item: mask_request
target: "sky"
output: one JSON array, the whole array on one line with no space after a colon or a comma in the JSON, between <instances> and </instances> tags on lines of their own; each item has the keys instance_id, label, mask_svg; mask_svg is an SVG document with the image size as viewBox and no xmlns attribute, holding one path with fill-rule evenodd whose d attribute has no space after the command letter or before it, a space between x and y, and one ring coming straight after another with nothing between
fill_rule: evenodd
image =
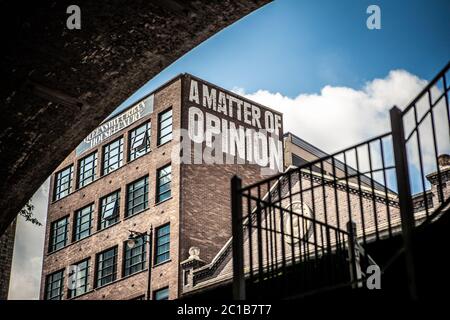
<instances>
[{"instance_id":1,"label":"sky","mask_svg":"<svg viewBox=\"0 0 450 320\"><path fill-rule=\"evenodd\" d=\"M267 5L223 30L185 55L152 79L117 108L115 113L119 112L179 73L187 72L220 86L244 95L255 101L283 112L285 131L290 131L327 152L333 152L389 130L389 110L394 104L403 108L450 59L450 0L431 0L427 1L411 0L381 1L349 0L334 1L330 0L279 0ZM38 299L44 227L31 226L19 219L13 264L10 299ZM366 25L367 15L366 10L370 4L377 4L381 10L381 30L369 30ZM34 212L45 222L48 182L36 192L33 199L38 205Z\"/></svg>"},{"instance_id":2,"label":"sky","mask_svg":"<svg viewBox=\"0 0 450 320\"><path fill-rule=\"evenodd\" d=\"M180 73L187 72L228 89L243 88L248 92L266 89L292 98L301 93L318 93L326 85L360 88L368 81L386 76L393 69L404 69L424 79L430 79L447 63L450 50L450 25L448 18L450 2L446 0L397 0L393 1L335 0L279 0L269 4L220 32L178 60L150 81L127 100L119 108L125 107ZM366 10L370 4L378 4L381 10L381 30L369 30L366 26L367 15Z\"/></svg>"},{"instance_id":3,"label":"sky","mask_svg":"<svg viewBox=\"0 0 450 320\"><path fill-rule=\"evenodd\" d=\"M23 299L38 299L42 267L43 246L45 235L45 229L46 215L48 203L49 179L44 183L32 197L32 203L34 206L33 216L38 219L42 226L38 226L26 221L22 216L17 217L16 237L14 246L12 272L11 274L10 287L8 299L12 300Z\"/></svg>"}]
</instances>

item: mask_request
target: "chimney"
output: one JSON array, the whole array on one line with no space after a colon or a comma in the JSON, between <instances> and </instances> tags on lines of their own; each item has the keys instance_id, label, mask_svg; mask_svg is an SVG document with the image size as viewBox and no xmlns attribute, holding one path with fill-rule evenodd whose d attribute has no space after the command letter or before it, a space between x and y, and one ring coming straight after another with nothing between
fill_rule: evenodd
<instances>
[{"instance_id":1,"label":"chimney","mask_svg":"<svg viewBox=\"0 0 450 320\"><path fill-rule=\"evenodd\" d=\"M200 253L200 249L197 247L191 247L189 250L189 258L185 260L180 263L183 271L183 290L187 291L195 286L194 282L194 270L195 270L205 265L205 262L199 257Z\"/></svg>"},{"instance_id":2,"label":"chimney","mask_svg":"<svg viewBox=\"0 0 450 320\"><path fill-rule=\"evenodd\" d=\"M440 174L440 179L438 176L438 171L435 171L426 175L426 177L430 183L434 186L438 186L438 183L443 183L442 187L446 188L446 182L450 180L450 155L446 154L442 154L437 157Z\"/></svg>"},{"instance_id":3,"label":"chimney","mask_svg":"<svg viewBox=\"0 0 450 320\"><path fill-rule=\"evenodd\" d=\"M446 168L450 166L450 155L446 154L441 154L443 155L438 156L438 163L440 168Z\"/></svg>"}]
</instances>

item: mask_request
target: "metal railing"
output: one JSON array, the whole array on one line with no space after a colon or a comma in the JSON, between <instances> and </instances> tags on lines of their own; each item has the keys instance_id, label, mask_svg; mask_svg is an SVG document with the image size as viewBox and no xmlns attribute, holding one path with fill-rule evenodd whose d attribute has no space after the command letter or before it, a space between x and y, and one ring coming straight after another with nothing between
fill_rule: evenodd
<instances>
[{"instance_id":1,"label":"metal railing","mask_svg":"<svg viewBox=\"0 0 450 320\"><path fill-rule=\"evenodd\" d=\"M444 203L449 197L449 191L445 183L450 180L449 164L445 165L439 163L446 160L441 156L450 154L450 119L449 96L450 85L448 81L448 75L450 64L446 66L401 113L404 130L406 152L408 160L409 180L414 198L428 199L423 204L423 208L427 217L440 205ZM430 189L435 192L430 193Z\"/></svg>"},{"instance_id":2,"label":"metal railing","mask_svg":"<svg viewBox=\"0 0 450 320\"><path fill-rule=\"evenodd\" d=\"M410 296L413 300L417 298L414 267L412 238L416 221L428 221L448 204L449 194L446 182L450 180L450 168L440 155L450 153L450 122L448 96L449 89L446 76L450 65L449 63L403 111L395 107L390 110L392 131L301 166L289 169L283 173L243 187L239 178L235 176L232 181L233 281L234 298L243 300L248 292L251 297L272 292L278 297L290 297L345 286L355 286L363 280L364 275L360 266L374 264L368 253L362 254L367 244L381 239L390 237L401 232L404 241L401 250L405 257Z\"/></svg>"}]
</instances>

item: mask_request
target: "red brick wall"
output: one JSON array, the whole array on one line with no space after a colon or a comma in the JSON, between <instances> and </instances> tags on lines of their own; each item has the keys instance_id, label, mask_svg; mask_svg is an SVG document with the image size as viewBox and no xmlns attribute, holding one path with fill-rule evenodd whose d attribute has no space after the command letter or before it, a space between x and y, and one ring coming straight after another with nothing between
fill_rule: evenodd
<instances>
[{"instance_id":1,"label":"red brick wall","mask_svg":"<svg viewBox=\"0 0 450 320\"><path fill-rule=\"evenodd\" d=\"M0 300L6 300L8 296L9 285L10 281L12 261L13 255L14 244L16 224L16 219L11 225L10 225L6 231L0 238Z\"/></svg>"}]
</instances>

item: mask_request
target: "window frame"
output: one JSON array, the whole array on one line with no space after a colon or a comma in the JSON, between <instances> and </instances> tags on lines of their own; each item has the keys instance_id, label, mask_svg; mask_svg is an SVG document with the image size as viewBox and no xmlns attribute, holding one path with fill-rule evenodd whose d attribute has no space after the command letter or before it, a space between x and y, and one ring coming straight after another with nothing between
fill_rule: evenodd
<instances>
[{"instance_id":1,"label":"window frame","mask_svg":"<svg viewBox=\"0 0 450 320\"><path fill-rule=\"evenodd\" d=\"M160 226L155 229L155 243L154 262L154 266L162 264L168 261L170 261L170 243L171 243L170 239L171 233L170 226L170 222ZM166 246L168 243L168 249L162 253L158 253L158 248L161 247ZM161 229L165 228L168 227L168 233L162 234L164 235L159 235L158 233ZM160 238L164 237L168 235L168 241L161 244L159 242ZM159 257L163 256L167 255L167 259L166 257L165 259L160 261Z\"/></svg>"},{"instance_id":2,"label":"window frame","mask_svg":"<svg viewBox=\"0 0 450 320\"><path fill-rule=\"evenodd\" d=\"M123 267L122 276L125 277L132 275L146 269L147 259L147 243L148 243L146 234L141 236L134 239L142 243L136 244L133 248L129 248L126 244L126 240L124 243L123 256ZM140 261L136 263L132 264L133 258L140 257ZM130 263L127 267L127 261L130 261ZM127 257L128 253L131 256ZM133 268L137 266L139 268ZM137 252L137 254L134 253Z\"/></svg>"},{"instance_id":3,"label":"window frame","mask_svg":"<svg viewBox=\"0 0 450 320\"><path fill-rule=\"evenodd\" d=\"M98 157L98 153L96 149L95 151L78 160L77 186L77 188L81 188L95 181L97 177ZM90 170L86 171L87 170L81 170L85 168L87 164L91 164L92 162L93 164ZM86 163L83 161L93 156L94 156L93 160ZM90 172L92 174L86 178L86 172ZM83 175L83 178L81 178L81 175ZM89 180L90 181L84 182L87 180Z\"/></svg>"},{"instance_id":4,"label":"window frame","mask_svg":"<svg viewBox=\"0 0 450 320\"><path fill-rule=\"evenodd\" d=\"M61 199L71 194L73 187L72 180L73 182L73 175L74 167L72 163L61 170L55 173L54 179L53 196L53 201L56 201ZM63 183L58 183L61 181L68 176L69 176L68 184L68 188L62 189L62 187ZM58 176L67 170L69 170L69 173L61 177ZM67 194L63 194L63 193L67 191Z\"/></svg>"},{"instance_id":5,"label":"window frame","mask_svg":"<svg viewBox=\"0 0 450 320\"><path fill-rule=\"evenodd\" d=\"M99 200L98 221L97 230L102 230L107 228L119 222L120 220L120 207L121 193L121 189L112 192L100 198ZM113 209L113 213L110 219L107 219L103 218L104 208L103 201L104 201L108 198L114 196L112 195L116 195L115 204ZM107 202L109 203L106 203L105 207L109 204L112 202ZM106 222L108 222L107 226Z\"/></svg>"},{"instance_id":6,"label":"window frame","mask_svg":"<svg viewBox=\"0 0 450 320\"><path fill-rule=\"evenodd\" d=\"M171 186L172 178L172 165L173 164L169 163L157 169L156 174L155 203L157 204L165 201L171 198L172 196L171 190L172 190ZM160 173L165 169L167 168L170 167L170 172L160 177ZM170 175L170 181L165 183L161 184L161 180ZM169 187L169 188L163 192L160 192L160 188L163 186L167 185L168 183ZM169 193L169 195L163 199L160 197L165 194L166 194Z\"/></svg>"},{"instance_id":7,"label":"window frame","mask_svg":"<svg viewBox=\"0 0 450 320\"><path fill-rule=\"evenodd\" d=\"M173 110L172 106L171 106L158 114L157 142L157 146L160 146L170 142L173 138L172 133L173 135ZM161 120L163 116L171 111L170 120L170 124L166 125L162 128L162 123L168 119ZM164 129L168 128L170 126L171 128L170 133L168 133L162 136L161 133ZM170 139L162 142L162 139L168 136L170 135Z\"/></svg>"},{"instance_id":8,"label":"window frame","mask_svg":"<svg viewBox=\"0 0 450 320\"><path fill-rule=\"evenodd\" d=\"M168 286L161 288L154 291L153 294L153 300L160 301L169 300L169 286ZM166 298L162 299L157 299L157 295L162 292L165 292L166 290L167 294Z\"/></svg>"},{"instance_id":9,"label":"window frame","mask_svg":"<svg viewBox=\"0 0 450 320\"><path fill-rule=\"evenodd\" d=\"M77 266L83 263L86 263L86 267L81 270L85 271L85 276L81 278L84 279L84 284L78 287L78 286L74 289L72 289L68 288L68 298L71 299L86 293L89 292L89 280L91 265L91 261L90 257L88 257L76 263L71 265L72 266ZM79 293L77 292L80 288L84 288L84 291ZM79 280L78 275L78 273L81 271L77 271L77 279L76 278L77 284Z\"/></svg>"},{"instance_id":10,"label":"window frame","mask_svg":"<svg viewBox=\"0 0 450 320\"><path fill-rule=\"evenodd\" d=\"M57 271L51 273L46 276L45 283L44 300L62 300L64 299L64 290L65 272L65 268L64 268ZM49 297L51 298L48 297L49 293L49 287L51 286L50 292L53 292L56 288L60 291L57 295ZM61 274L61 276L58 280L54 281L53 277L58 274ZM53 288L53 284L57 281L59 281L59 286ZM49 279L52 278L50 282ZM54 298L59 297L58 299Z\"/></svg>"},{"instance_id":11,"label":"window frame","mask_svg":"<svg viewBox=\"0 0 450 320\"><path fill-rule=\"evenodd\" d=\"M102 166L101 175L103 176L115 171L122 167L124 164L124 136L121 136L116 139L106 144L102 147ZM117 157L117 162L111 163L111 157L110 155L112 151L118 149L118 154L113 157ZM119 143L117 147L111 148L110 146L118 142ZM113 169L109 169L115 165L117 165L117 167ZM108 157L105 156L108 154ZM107 166L106 164L107 161Z\"/></svg>"},{"instance_id":12,"label":"window frame","mask_svg":"<svg viewBox=\"0 0 450 320\"><path fill-rule=\"evenodd\" d=\"M128 161L132 161L141 157L150 152L151 152L151 131L152 127L151 124L151 120L149 120L132 129L128 133ZM133 144L136 142L132 140L135 139L143 134L142 142L147 140L144 145L145 146L144 150L139 150L139 148L133 148ZM138 134L134 133L145 126L144 131Z\"/></svg>"},{"instance_id":13,"label":"window frame","mask_svg":"<svg viewBox=\"0 0 450 320\"><path fill-rule=\"evenodd\" d=\"M94 287L99 288L109 284L117 280L117 275L118 253L118 246L116 245L100 252L96 254L95 269L95 276ZM100 257L108 252L114 250L113 256L106 259L102 259L100 262ZM112 265L105 267L100 268L100 263L104 263L105 260L109 260L112 259L113 261ZM112 268L112 272L106 275L98 276L107 268ZM101 283L103 279L107 278L111 276L111 280L107 281L108 282Z\"/></svg>"},{"instance_id":14,"label":"window frame","mask_svg":"<svg viewBox=\"0 0 450 320\"><path fill-rule=\"evenodd\" d=\"M75 211L74 215L73 228L72 240L73 242L78 241L84 239L88 237L92 234L93 216L94 210L94 203L92 203L79 209ZM86 213L79 217L78 215L88 208L90 209L89 214L89 221L87 222L81 222L84 216L88 215ZM88 232L88 234L82 237L81 238L81 234L85 232L86 230L81 229L81 226L87 224L85 223L89 223ZM80 221L80 225L79 223L78 221Z\"/></svg>"},{"instance_id":15,"label":"window frame","mask_svg":"<svg viewBox=\"0 0 450 320\"><path fill-rule=\"evenodd\" d=\"M50 232L48 248L48 253L51 253L61 249L67 246L69 237L68 235L69 231L70 215L67 215L54 221L50 223ZM64 239L65 240L56 242L53 240L57 239L58 235L57 232L55 237L55 233L56 229L59 229L63 227L64 227ZM63 220L65 220L65 224L62 226L60 226L55 229L54 226L58 223L62 221ZM57 244L61 243L64 242L63 246L57 248Z\"/></svg>"},{"instance_id":16,"label":"window frame","mask_svg":"<svg viewBox=\"0 0 450 320\"><path fill-rule=\"evenodd\" d=\"M148 209L149 205L149 177L150 176L146 175L130 183L126 187L126 202L125 217L127 218L135 215ZM133 191L130 191L130 188L138 183L144 179L144 185L139 188L144 188L143 194L136 197L137 198L143 196L143 202L135 206L135 201L134 194L138 188L133 187ZM143 208L137 211L134 211L136 207L141 206L139 205L143 205ZM131 200L130 193L133 193L133 200ZM134 203L132 207L130 207L130 203Z\"/></svg>"}]
</instances>

